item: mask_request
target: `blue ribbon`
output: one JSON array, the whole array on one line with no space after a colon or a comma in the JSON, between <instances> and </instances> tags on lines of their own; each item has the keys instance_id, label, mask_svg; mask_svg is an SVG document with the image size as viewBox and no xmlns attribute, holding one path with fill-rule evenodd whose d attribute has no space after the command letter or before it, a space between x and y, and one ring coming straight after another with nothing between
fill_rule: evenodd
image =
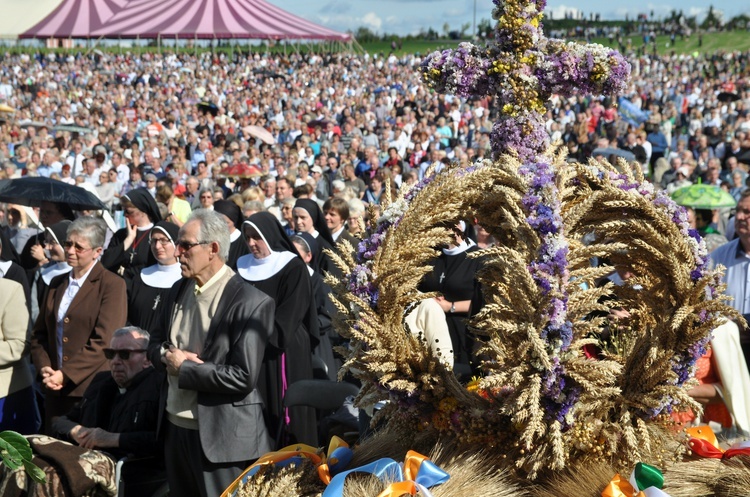
<instances>
[{"instance_id":1,"label":"blue ribbon","mask_svg":"<svg viewBox=\"0 0 750 497\"><path fill-rule=\"evenodd\" d=\"M339 473L334 477L323 493L322 497L343 497L344 482L347 476L352 473L367 473L372 474L377 477L382 481L400 482L404 481L404 473L401 465L394 460L389 458L383 458L371 463L354 469ZM444 483L449 480L449 475L432 462L427 459L421 462L415 479L414 480L417 484L427 488Z\"/></svg>"}]
</instances>

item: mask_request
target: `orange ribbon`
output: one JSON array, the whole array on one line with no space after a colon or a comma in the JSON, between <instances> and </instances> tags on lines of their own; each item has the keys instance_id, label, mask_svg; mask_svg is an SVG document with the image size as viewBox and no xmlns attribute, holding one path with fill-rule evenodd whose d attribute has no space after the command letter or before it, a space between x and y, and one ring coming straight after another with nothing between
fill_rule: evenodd
<instances>
[{"instance_id":1,"label":"orange ribbon","mask_svg":"<svg viewBox=\"0 0 750 497\"><path fill-rule=\"evenodd\" d=\"M618 473L612 479L605 489L601 493L601 497L633 497L635 493L635 490L631 484ZM641 497L643 493L639 492L636 497Z\"/></svg>"}]
</instances>

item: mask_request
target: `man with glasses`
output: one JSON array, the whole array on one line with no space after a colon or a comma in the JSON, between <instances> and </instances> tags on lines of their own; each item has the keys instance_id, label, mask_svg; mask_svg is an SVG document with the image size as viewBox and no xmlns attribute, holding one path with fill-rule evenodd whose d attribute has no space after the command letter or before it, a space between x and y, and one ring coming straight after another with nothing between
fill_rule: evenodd
<instances>
[{"instance_id":1,"label":"man with glasses","mask_svg":"<svg viewBox=\"0 0 750 497\"><path fill-rule=\"evenodd\" d=\"M163 375L155 370L148 359L146 351L150 336L147 332L137 327L131 326L115 330L108 348L103 349L103 355L109 365L109 371L98 373L83 395L83 400L65 415L56 419L53 424L53 431L56 436L67 439L85 448L104 450L118 459L128 454L140 456L155 456L157 449L156 429L159 410L159 398Z\"/></svg>"},{"instance_id":2,"label":"man with glasses","mask_svg":"<svg viewBox=\"0 0 750 497\"><path fill-rule=\"evenodd\" d=\"M202 209L194 212L179 232L175 251L184 279L173 286L166 299L162 318L153 326L149 357L156 368L167 372L168 382L161 399L167 413L160 421L159 431L164 434L167 474L171 495L204 497L218 495L237 477L250 461L271 450L271 441L264 423L262 398L256 387L266 344L274 326L274 301L248 284L225 264L229 252L230 238L226 223L217 212Z\"/></svg>"}]
</instances>

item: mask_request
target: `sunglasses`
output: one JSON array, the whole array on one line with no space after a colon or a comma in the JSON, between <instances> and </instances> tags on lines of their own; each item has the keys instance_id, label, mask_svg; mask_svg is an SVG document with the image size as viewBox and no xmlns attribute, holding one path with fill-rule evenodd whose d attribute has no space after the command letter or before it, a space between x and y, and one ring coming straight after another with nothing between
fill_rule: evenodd
<instances>
[{"instance_id":1,"label":"sunglasses","mask_svg":"<svg viewBox=\"0 0 750 497\"><path fill-rule=\"evenodd\" d=\"M202 245L212 243L207 241L199 242L198 242L176 241L175 246L181 250L182 252L186 252L190 250L194 247L198 245Z\"/></svg>"},{"instance_id":2,"label":"sunglasses","mask_svg":"<svg viewBox=\"0 0 750 497\"><path fill-rule=\"evenodd\" d=\"M72 241L67 241L63 243L63 245L66 250L72 248L70 247L74 247L76 253L83 253L89 250L92 250L92 248L83 247L77 243L71 242Z\"/></svg>"},{"instance_id":3,"label":"sunglasses","mask_svg":"<svg viewBox=\"0 0 750 497\"><path fill-rule=\"evenodd\" d=\"M107 360L111 360L118 356L123 360L129 360L131 353L143 353L147 351L146 349L137 349L133 350L129 349L113 349L107 348L103 350L105 356Z\"/></svg>"}]
</instances>

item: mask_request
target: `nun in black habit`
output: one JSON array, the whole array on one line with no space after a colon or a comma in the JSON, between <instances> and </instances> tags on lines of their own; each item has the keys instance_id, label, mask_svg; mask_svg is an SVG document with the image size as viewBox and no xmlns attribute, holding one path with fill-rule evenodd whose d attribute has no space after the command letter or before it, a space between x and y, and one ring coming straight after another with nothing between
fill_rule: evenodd
<instances>
[{"instance_id":1,"label":"nun in black habit","mask_svg":"<svg viewBox=\"0 0 750 497\"><path fill-rule=\"evenodd\" d=\"M325 272L332 272L336 275L341 272L334 265L330 259L323 251L325 249L334 250L335 244L322 212L318 205L315 201L308 199L298 199L293 210L295 229L297 233L309 233L316 239L317 243L313 259L313 269L321 274L325 274Z\"/></svg>"},{"instance_id":2,"label":"nun in black habit","mask_svg":"<svg viewBox=\"0 0 750 497\"><path fill-rule=\"evenodd\" d=\"M151 330L161 312L164 299L171 288L182 276L180 266L175 256L175 241L178 235L179 229L177 225L166 221L158 221L150 231L148 243L153 256L157 260L157 264L145 267L127 283L128 299L128 324L139 327L145 330Z\"/></svg>"},{"instance_id":3,"label":"nun in black habit","mask_svg":"<svg viewBox=\"0 0 750 497\"><path fill-rule=\"evenodd\" d=\"M248 247L241 230L242 224L244 220L240 207L232 201L224 200L218 200L213 206L215 211L222 215L228 226L230 231L230 245L229 254L226 263L229 267L236 271L237 267L237 260L242 256L248 254Z\"/></svg>"},{"instance_id":4,"label":"nun in black habit","mask_svg":"<svg viewBox=\"0 0 750 497\"><path fill-rule=\"evenodd\" d=\"M319 332L310 277L306 266L275 216L267 212L259 212L251 216L244 222L242 231L247 241L249 253L238 259L237 273L252 285L273 298L276 304L275 327L266 349L263 366L259 380L259 387L266 403L266 422L270 433L280 435L286 424L288 440L277 437L282 446L288 443L306 443L314 446L318 444L316 415L313 409L305 407L290 408L286 415L282 406L283 394L287 386L297 381L312 378L311 350L317 345Z\"/></svg>"},{"instance_id":5,"label":"nun in black habit","mask_svg":"<svg viewBox=\"0 0 750 497\"><path fill-rule=\"evenodd\" d=\"M301 233L294 235L291 239L302 258L306 263L311 279L313 295L314 296L319 329L319 343L313 350L313 354L321 359L326 365L328 369L328 379L337 381L337 374L342 362L335 359L332 343L340 344L340 338L334 329L332 316L336 313L336 309L330 299L331 289L324 281L322 276L312 268L314 261L314 254L316 249L317 241L310 233Z\"/></svg>"},{"instance_id":6,"label":"nun in black habit","mask_svg":"<svg viewBox=\"0 0 750 497\"><path fill-rule=\"evenodd\" d=\"M125 213L126 227L119 230L113 235L109 245L102 255L101 261L104 267L122 276L129 282L144 267L156 264L156 260L150 250L148 238L150 231L154 224L161 220L161 215L157 204L154 198L146 188L138 188L131 191L121 197L120 201Z\"/></svg>"}]
</instances>

